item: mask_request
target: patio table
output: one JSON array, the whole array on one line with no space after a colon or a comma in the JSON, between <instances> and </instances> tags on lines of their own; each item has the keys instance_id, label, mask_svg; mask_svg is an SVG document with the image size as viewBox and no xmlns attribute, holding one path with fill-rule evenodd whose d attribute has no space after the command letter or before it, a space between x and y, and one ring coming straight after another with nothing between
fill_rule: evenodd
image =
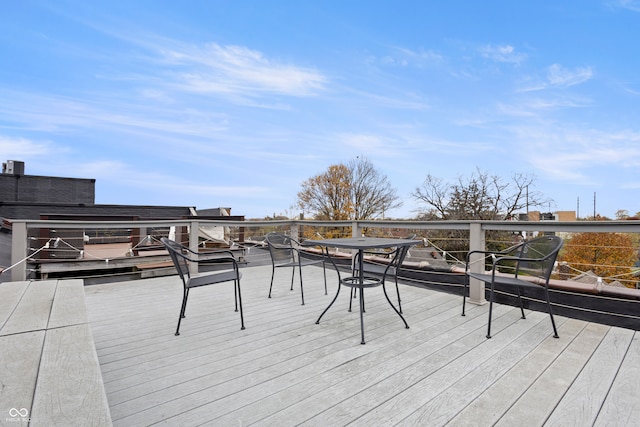
<instances>
[{"instance_id":1,"label":"patio table","mask_svg":"<svg viewBox=\"0 0 640 427\"><path fill-rule=\"evenodd\" d=\"M352 237L350 238L339 238L316 240L307 240L302 244L305 246L318 246L322 247L326 255L332 263L338 272L339 279L338 288L335 296L316 321L317 325L324 315L334 303L338 297L342 286L359 289L359 295L361 336L361 344L365 344L364 325L363 317L364 307L364 289L375 287L382 285L385 297L390 305L402 320L406 328L410 327L400 312L393 304L389 298L384 284L380 278L375 277L365 276L364 271L364 251L368 250L415 245L421 241L410 239L384 238L370 237ZM357 275L341 278L339 271L329 254L329 247L358 250L358 254L357 258L359 266Z\"/></svg>"}]
</instances>

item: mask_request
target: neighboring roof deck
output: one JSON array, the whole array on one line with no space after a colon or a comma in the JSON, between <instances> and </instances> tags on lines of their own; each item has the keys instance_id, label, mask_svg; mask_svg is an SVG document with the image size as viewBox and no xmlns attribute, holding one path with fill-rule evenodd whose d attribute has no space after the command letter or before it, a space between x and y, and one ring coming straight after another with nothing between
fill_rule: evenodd
<instances>
[{"instance_id":1,"label":"neighboring roof deck","mask_svg":"<svg viewBox=\"0 0 640 427\"><path fill-rule=\"evenodd\" d=\"M470 307L466 317L460 316L461 296L401 284L402 306L411 329L406 329L384 299L381 288L366 290L365 330L367 345L361 345L358 309L348 313L348 290L343 289L338 300L317 326L314 321L333 298L337 282L335 272L328 270L329 295L325 295L321 268L304 268L305 306L300 305L299 288L289 291L290 277L288 269L278 269L272 299L267 298L271 266L243 267L242 292L246 330L240 330L239 315L234 310L232 283L192 290L180 336L174 336L182 290L177 276L85 286L86 305L114 425L133 426L163 422L169 425L331 425L468 425L567 425L629 425L640 419L640 332L557 316L560 338L553 339L548 314L530 311L523 321L517 308L503 305L494 306L493 339L485 339L488 305Z\"/></svg>"}]
</instances>

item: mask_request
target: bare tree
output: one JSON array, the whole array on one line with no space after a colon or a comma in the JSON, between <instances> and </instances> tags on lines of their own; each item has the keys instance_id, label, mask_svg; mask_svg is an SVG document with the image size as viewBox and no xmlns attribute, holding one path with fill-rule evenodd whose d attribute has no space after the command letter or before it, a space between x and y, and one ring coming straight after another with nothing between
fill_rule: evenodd
<instances>
[{"instance_id":1,"label":"bare tree","mask_svg":"<svg viewBox=\"0 0 640 427\"><path fill-rule=\"evenodd\" d=\"M492 176L478 169L470 177L466 178L461 176L453 183L445 182L441 179L428 174L422 185L412 193L413 197L429 206L427 211L433 217L446 220L462 219L499 220L510 219L516 212L533 207L539 207L550 204L551 200L543 197L541 193L534 189L534 177L530 175L519 173L513 175L510 182L504 182L499 176Z\"/></svg>"},{"instance_id":2,"label":"bare tree","mask_svg":"<svg viewBox=\"0 0 640 427\"><path fill-rule=\"evenodd\" d=\"M615 213L616 219L620 220L624 220L629 218L629 213L628 211L623 209L620 209Z\"/></svg>"},{"instance_id":3,"label":"bare tree","mask_svg":"<svg viewBox=\"0 0 640 427\"><path fill-rule=\"evenodd\" d=\"M340 220L354 220L371 219L382 216L389 210L401 206L395 189L391 185L386 176L380 173L367 158L358 158L346 164L331 165L326 172L315 176L303 182L301 190L298 194L298 206L311 214L317 219Z\"/></svg>"}]
</instances>

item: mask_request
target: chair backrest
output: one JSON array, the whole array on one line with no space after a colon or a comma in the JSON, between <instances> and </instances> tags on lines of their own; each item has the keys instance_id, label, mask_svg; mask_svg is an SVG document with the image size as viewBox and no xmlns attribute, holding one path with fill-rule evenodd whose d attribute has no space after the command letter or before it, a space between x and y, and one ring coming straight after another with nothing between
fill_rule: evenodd
<instances>
[{"instance_id":1,"label":"chair backrest","mask_svg":"<svg viewBox=\"0 0 640 427\"><path fill-rule=\"evenodd\" d=\"M542 236L522 243L518 248L518 257L523 259L517 262L515 272L516 276L520 275L535 276L548 282L554 267L555 262L558 254L563 245L563 240L557 236Z\"/></svg>"},{"instance_id":2,"label":"chair backrest","mask_svg":"<svg viewBox=\"0 0 640 427\"><path fill-rule=\"evenodd\" d=\"M364 271L371 270L370 264L373 264L379 266L372 271L379 271L382 267L384 276L388 275L397 276L400 269L405 259L409 252L410 246L402 246L396 248L390 261L386 265L377 262L365 261L364 266ZM406 239L412 240L417 236L413 234L403 238ZM357 268L357 256L354 262L354 268Z\"/></svg>"},{"instance_id":3,"label":"chair backrest","mask_svg":"<svg viewBox=\"0 0 640 427\"><path fill-rule=\"evenodd\" d=\"M266 239L271 257L273 262L284 262L295 261L293 244L293 240L289 237L280 233L268 233Z\"/></svg>"},{"instance_id":4,"label":"chair backrest","mask_svg":"<svg viewBox=\"0 0 640 427\"><path fill-rule=\"evenodd\" d=\"M389 269L390 273L397 276L408 253L411 246L402 246L398 248L396 254L390 263L390 265L393 270ZM405 238L406 239L413 240L416 235L414 234Z\"/></svg>"},{"instance_id":5,"label":"chair backrest","mask_svg":"<svg viewBox=\"0 0 640 427\"><path fill-rule=\"evenodd\" d=\"M188 259L185 255L185 247L182 245L172 240L162 236L161 241L167 250L178 273L182 281L185 287L190 276L188 263Z\"/></svg>"}]
</instances>

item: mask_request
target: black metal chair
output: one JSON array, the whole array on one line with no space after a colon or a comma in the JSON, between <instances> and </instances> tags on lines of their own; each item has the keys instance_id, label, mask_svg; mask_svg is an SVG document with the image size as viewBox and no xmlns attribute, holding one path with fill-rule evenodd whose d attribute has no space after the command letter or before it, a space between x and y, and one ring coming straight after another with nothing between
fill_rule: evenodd
<instances>
[{"instance_id":1,"label":"black metal chair","mask_svg":"<svg viewBox=\"0 0 640 427\"><path fill-rule=\"evenodd\" d=\"M222 250L218 251L199 253L192 250L170 239L164 237L160 240L169 253L175 267L183 283L183 296L180 313L176 330L175 335L180 335L179 331L182 319L184 318L190 289L230 281L234 281L235 312L240 311L241 329L245 329L243 317L240 283L241 274L239 270L237 262L231 251ZM201 274L191 276L189 269L189 263L207 264L209 265L213 264L220 265L228 268L213 273ZM203 255L207 255L206 259L199 259Z\"/></svg>"},{"instance_id":2,"label":"black metal chair","mask_svg":"<svg viewBox=\"0 0 640 427\"><path fill-rule=\"evenodd\" d=\"M399 271L409 251L409 246L402 246L391 251L382 253L376 252L370 252L364 251L364 254L373 255L383 255L385 260L381 262L377 262L374 260L363 260L363 266L364 274L372 274L377 276L381 276L381 281L384 284L387 277L393 277L395 281L395 285L398 304L398 311L402 314L401 300L398 283L398 279ZM354 275L359 274L359 263L356 255L353 265L353 271ZM405 239L415 239L416 233L402 238ZM357 289L352 287L352 298L355 298ZM351 311L351 303L349 309Z\"/></svg>"},{"instance_id":3,"label":"black metal chair","mask_svg":"<svg viewBox=\"0 0 640 427\"><path fill-rule=\"evenodd\" d=\"M462 315L465 316L465 306L468 283L470 277L481 281L490 284L489 311L487 338L491 338L492 307L494 300L494 290L496 285L509 288L515 287L517 291L517 296L523 320L525 317L521 296L521 288L544 289L545 301L552 325L555 338L559 338L549 298L549 281L558 254L563 245L563 240L557 236L543 236L515 245L501 252L481 251L477 250L468 252L466 259L466 277L464 282ZM473 254L480 254L491 257L491 270L484 273L476 273L469 270L470 260ZM524 276L534 280L523 280Z\"/></svg>"},{"instance_id":4,"label":"black metal chair","mask_svg":"<svg viewBox=\"0 0 640 427\"><path fill-rule=\"evenodd\" d=\"M302 275L302 266L322 264L324 277L325 295L327 294L326 270L324 258L317 260L301 256L299 249L300 245L298 241L290 237L280 233L268 233L266 239L272 262L272 274L268 297L271 298L273 284L276 268L288 267L292 267L291 286L291 290L293 290L293 286L296 267L298 268L300 281L302 305L304 305L304 295Z\"/></svg>"}]
</instances>

